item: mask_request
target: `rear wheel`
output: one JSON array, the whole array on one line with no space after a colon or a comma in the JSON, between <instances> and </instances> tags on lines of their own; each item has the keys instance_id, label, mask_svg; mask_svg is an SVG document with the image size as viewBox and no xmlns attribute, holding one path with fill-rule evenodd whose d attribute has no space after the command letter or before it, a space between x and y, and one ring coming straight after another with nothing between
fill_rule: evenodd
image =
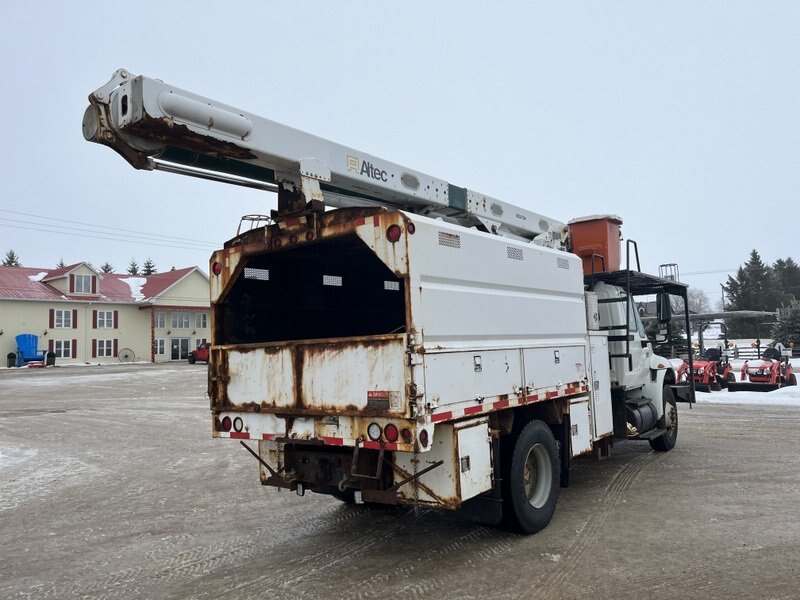
<instances>
[{"instance_id":1,"label":"rear wheel","mask_svg":"<svg viewBox=\"0 0 800 600\"><path fill-rule=\"evenodd\" d=\"M797 379L795 374L793 373L790 377L787 385L792 386L796 386L797 384Z\"/></svg>"},{"instance_id":2,"label":"rear wheel","mask_svg":"<svg viewBox=\"0 0 800 600\"><path fill-rule=\"evenodd\" d=\"M510 456L510 466L504 480L504 512L509 524L525 533L534 533L544 528L550 521L554 513L560 489L560 461L557 443L548 425L541 421L535 420L528 423L517 435Z\"/></svg>"},{"instance_id":3,"label":"rear wheel","mask_svg":"<svg viewBox=\"0 0 800 600\"><path fill-rule=\"evenodd\" d=\"M188 359L188 363L191 364L195 364L196 360L196 358L194 354L189 354Z\"/></svg>"},{"instance_id":4,"label":"rear wheel","mask_svg":"<svg viewBox=\"0 0 800 600\"><path fill-rule=\"evenodd\" d=\"M674 448L677 441L678 429L678 416L677 407L673 391L669 386L664 386L662 395L663 395L664 414L659 424L666 430L664 434L656 438L649 440L651 447L657 451L668 451Z\"/></svg>"}]
</instances>

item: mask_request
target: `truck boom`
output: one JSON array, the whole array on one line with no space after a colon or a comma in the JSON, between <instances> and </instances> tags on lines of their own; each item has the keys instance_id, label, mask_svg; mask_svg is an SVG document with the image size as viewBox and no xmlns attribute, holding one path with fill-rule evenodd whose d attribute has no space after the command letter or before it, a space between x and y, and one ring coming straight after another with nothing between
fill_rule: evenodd
<instances>
[{"instance_id":1,"label":"truck boom","mask_svg":"<svg viewBox=\"0 0 800 600\"><path fill-rule=\"evenodd\" d=\"M572 459L581 456L607 457L617 440L646 440L654 450L669 451L678 440L678 402L694 402L693 380L680 384L670 361L657 354L634 301L637 296L657 296L659 331L666 330L671 316L670 295L683 299L685 328L689 331L687 287L672 277L641 273L636 243L628 239L624 266L620 255L620 217L599 214L563 223L365 153L302 132L154 80L120 70L92 95L82 123L85 139L110 146L137 169L160 169L278 192L278 207L266 224L238 233L210 258L211 341L208 380L213 438L240 440L258 460L261 484L305 493L306 489L351 502L418 505L461 510L486 523L507 522L527 534L543 529L554 515L560 487L568 485Z\"/></svg>"},{"instance_id":2,"label":"truck boom","mask_svg":"<svg viewBox=\"0 0 800 600\"><path fill-rule=\"evenodd\" d=\"M161 169L279 192L279 209L282 213L301 212L306 201L322 201L334 207L384 206L445 219L462 225L530 240L542 234L548 239L559 237L563 223L366 153L332 142L144 76L132 76L123 68L114 73L110 81L89 96L90 105L84 114L83 133L87 140L110 146L137 169ZM303 199L298 201L296 191L301 189Z\"/></svg>"}]
</instances>

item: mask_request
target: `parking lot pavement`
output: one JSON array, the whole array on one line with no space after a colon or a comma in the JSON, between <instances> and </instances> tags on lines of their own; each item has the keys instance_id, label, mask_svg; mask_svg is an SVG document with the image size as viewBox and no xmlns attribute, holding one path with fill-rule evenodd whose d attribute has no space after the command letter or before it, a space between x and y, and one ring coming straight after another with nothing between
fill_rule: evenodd
<instances>
[{"instance_id":1,"label":"parking lot pavement","mask_svg":"<svg viewBox=\"0 0 800 600\"><path fill-rule=\"evenodd\" d=\"M280 492L259 486L256 463L235 441L211 439L204 365L181 364L0 370L0 597L5 598L376 598L399 597L422 598L795 598L800 554L800 408L701 404L690 411L681 405L679 445L670 453L656 454L646 444L618 443L609 460L578 462L571 486L563 490L553 522L536 536L521 536L464 521L455 514L427 510L350 508L328 497Z\"/></svg>"}]
</instances>

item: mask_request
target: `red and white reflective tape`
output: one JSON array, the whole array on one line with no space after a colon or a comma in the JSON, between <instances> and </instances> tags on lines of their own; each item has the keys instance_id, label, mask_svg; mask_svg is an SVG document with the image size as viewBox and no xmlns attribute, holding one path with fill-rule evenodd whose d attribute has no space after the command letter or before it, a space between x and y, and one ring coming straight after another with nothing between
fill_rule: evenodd
<instances>
[{"instance_id":1,"label":"red and white reflective tape","mask_svg":"<svg viewBox=\"0 0 800 600\"><path fill-rule=\"evenodd\" d=\"M368 220L366 217L360 217L355 219L354 223L357 227L367 224ZM375 215L371 218L374 227L380 227L380 215Z\"/></svg>"},{"instance_id":2,"label":"red and white reflective tape","mask_svg":"<svg viewBox=\"0 0 800 600\"><path fill-rule=\"evenodd\" d=\"M293 227L297 227L301 225L307 225L307 217L303 216L299 217L294 217L288 218L277 223L279 228L283 230Z\"/></svg>"},{"instance_id":3,"label":"red and white reflective tape","mask_svg":"<svg viewBox=\"0 0 800 600\"><path fill-rule=\"evenodd\" d=\"M232 431L228 432L221 431L217 432L219 438L242 439L263 440L265 441L274 440L279 434L272 433L254 434L252 435L248 432L240 432Z\"/></svg>"},{"instance_id":4,"label":"red and white reflective tape","mask_svg":"<svg viewBox=\"0 0 800 600\"><path fill-rule=\"evenodd\" d=\"M400 446L398 443L367 440L359 442L357 440L338 437L324 436L317 437L326 445L333 446L346 446L353 447L359 444L361 448L381 450L381 446L386 451L397 451ZM273 433L264 433L260 435L252 435L248 432L218 432L218 438L263 440L267 441L276 439L280 435Z\"/></svg>"},{"instance_id":5,"label":"red and white reflective tape","mask_svg":"<svg viewBox=\"0 0 800 600\"><path fill-rule=\"evenodd\" d=\"M459 406L433 413L426 420L431 424L455 420L465 417L490 413L496 411L558 398L563 398L587 394L589 390L588 384L581 382L573 382L565 385L548 388L537 389L532 393L513 396L498 396L493 400L489 397L479 404L474 404L475 400L461 402ZM395 451L399 449L411 451L411 445L367 440L361 441L347 438L330 436L319 436L317 439L330 446L344 446L353 447L357 445L367 449L384 449L388 451ZM245 431L240 432L232 431L228 432L218 431L217 436L221 438L263 440L261 441L271 441L286 434L283 433L252 433Z\"/></svg>"},{"instance_id":6,"label":"red and white reflective tape","mask_svg":"<svg viewBox=\"0 0 800 600\"><path fill-rule=\"evenodd\" d=\"M579 382L574 382L562 386L540 389L528 394L514 396L498 397L495 401L488 398L479 404L475 405L473 400L460 403L469 405L457 408L453 408L434 413L429 418L430 424L458 419L462 417L484 414L507 408L525 405L556 398L573 396L588 393L589 389L585 383Z\"/></svg>"}]
</instances>

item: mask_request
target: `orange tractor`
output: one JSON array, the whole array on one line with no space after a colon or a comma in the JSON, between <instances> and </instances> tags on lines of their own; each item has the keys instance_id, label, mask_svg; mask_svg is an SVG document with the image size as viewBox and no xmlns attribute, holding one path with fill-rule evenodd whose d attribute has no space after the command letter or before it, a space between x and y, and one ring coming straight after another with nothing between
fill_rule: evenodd
<instances>
[{"instance_id":1,"label":"orange tractor","mask_svg":"<svg viewBox=\"0 0 800 600\"><path fill-rule=\"evenodd\" d=\"M731 365L728 360L728 354L718 348L709 348L697 352L693 359L693 370L691 375L694 380L696 391L706 392L713 391L719 391L737 381ZM684 360L677 371L677 378L679 382L685 382L689 380L690 374L690 369L688 361Z\"/></svg>"},{"instance_id":2,"label":"orange tractor","mask_svg":"<svg viewBox=\"0 0 800 600\"><path fill-rule=\"evenodd\" d=\"M790 360L792 349L785 350L781 347L768 347L759 358L745 361L741 370L740 381L730 384L728 388L730 392L739 391L771 391L786 386L794 386L798 384Z\"/></svg>"}]
</instances>

